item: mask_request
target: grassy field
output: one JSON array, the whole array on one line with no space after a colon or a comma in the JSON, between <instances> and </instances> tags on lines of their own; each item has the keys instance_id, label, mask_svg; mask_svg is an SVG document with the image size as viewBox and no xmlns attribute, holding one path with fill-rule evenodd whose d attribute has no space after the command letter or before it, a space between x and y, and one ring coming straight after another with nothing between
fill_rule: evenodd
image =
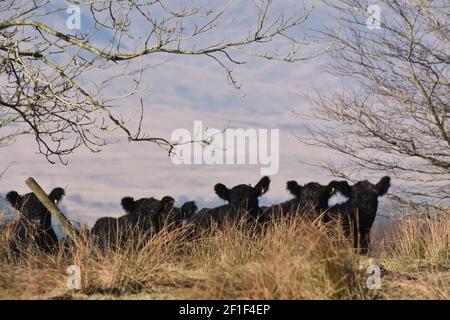
<instances>
[{"instance_id":1,"label":"grassy field","mask_svg":"<svg viewBox=\"0 0 450 320\"><path fill-rule=\"evenodd\" d=\"M141 239L134 239L121 248L111 248L100 251L85 238L79 248L62 249L53 254L38 253L31 248L19 259L11 259L7 244L9 235L5 230L0 236L0 299L7 299L450 299L450 215L437 218L417 216L402 220L390 228L383 241L367 257L356 254L338 228L331 228L296 219L291 219L269 226L265 233L256 233L239 226L230 226L220 231L190 240L185 230L163 232L149 241L138 243ZM74 264L80 266L82 283L81 290L67 289L66 267ZM366 283L369 276L366 269L370 265L378 265L381 270L381 289L368 289Z\"/></svg>"}]
</instances>

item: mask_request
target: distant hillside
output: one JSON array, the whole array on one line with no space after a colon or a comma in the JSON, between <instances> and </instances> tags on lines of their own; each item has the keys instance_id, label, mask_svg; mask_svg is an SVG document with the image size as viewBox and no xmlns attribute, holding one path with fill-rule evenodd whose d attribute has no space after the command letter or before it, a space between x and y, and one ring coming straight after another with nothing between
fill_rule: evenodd
<instances>
[{"instance_id":1,"label":"distant hillside","mask_svg":"<svg viewBox=\"0 0 450 320\"><path fill-rule=\"evenodd\" d=\"M11 207L7 200L4 197L0 196L0 225L8 222L17 218L18 217L18 213L15 209Z\"/></svg>"}]
</instances>

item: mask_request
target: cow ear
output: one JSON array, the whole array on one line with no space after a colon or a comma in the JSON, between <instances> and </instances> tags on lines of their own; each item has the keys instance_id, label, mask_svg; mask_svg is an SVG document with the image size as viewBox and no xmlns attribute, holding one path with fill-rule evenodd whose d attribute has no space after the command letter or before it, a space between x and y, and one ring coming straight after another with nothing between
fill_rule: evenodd
<instances>
[{"instance_id":1,"label":"cow ear","mask_svg":"<svg viewBox=\"0 0 450 320\"><path fill-rule=\"evenodd\" d=\"M267 192L269 188L270 184L270 178L266 176L264 176L256 185L254 188L259 196Z\"/></svg>"},{"instance_id":2,"label":"cow ear","mask_svg":"<svg viewBox=\"0 0 450 320\"><path fill-rule=\"evenodd\" d=\"M381 179L376 185L378 196L382 196L386 194L390 187L390 180L391 180L389 176L386 176L382 178Z\"/></svg>"},{"instance_id":3,"label":"cow ear","mask_svg":"<svg viewBox=\"0 0 450 320\"><path fill-rule=\"evenodd\" d=\"M292 180L287 182L287 188L291 194L298 198L300 198L300 197L302 193L302 188L296 181Z\"/></svg>"},{"instance_id":4,"label":"cow ear","mask_svg":"<svg viewBox=\"0 0 450 320\"><path fill-rule=\"evenodd\" d=\"M14 207L16 207L17 204L20 197L20 195L15 191L11 191L7 193L6 198L10 204Z\"/></svg>"},{"instance_id":5,"label":"cow ear","mask_svg":"<svg viewBox=\"0 0 450 320\"><path fill-rule=\"evenodd\" d=\"M174 198L173 198L169 196L166 196L161 199L162 206L163 204L164 211L168 212L172 210L174 206L175 201Z\"/></svg>"},{"instance_id":6,"label":"cow ear","mask_svg":"<svg viewBox=\"0 0 450 320\"><path fill-rule=\"evenodd\" d=\"M125 197L121 199L121 204L124 210L129 213L133 213L135 210L135 202L133 198L131 197Z\"/></svg>"},{"instance_id":7,"label":"cow ear","mask_svg":"<svg viewBox=\"0 0 450 320\"><path fill-rule=\"evenodd\" d=\"M63 188L57 187L58 188L54 188L49 195L50 200L52 200L55 204L59 203L65 194L65 192Z\"/></svg>"},{"instance_id":8,"label":"cow ear","mask_svg":"<svg viewBox=\"0 0 450 320\"><path fill-rule=\"evenodd\" d=\"M230 190L224 185L220 183L219 183L215 185L214 190L215 188L215 193L221 198L225 200L229 201L229 196Z\"/></svg>"}]
</instances>

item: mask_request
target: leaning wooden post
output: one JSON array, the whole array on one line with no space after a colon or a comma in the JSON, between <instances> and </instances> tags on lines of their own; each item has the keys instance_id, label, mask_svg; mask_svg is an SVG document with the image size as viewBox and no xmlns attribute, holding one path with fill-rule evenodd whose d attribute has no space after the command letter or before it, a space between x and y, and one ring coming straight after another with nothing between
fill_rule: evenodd
<instances>
[{"instance_id":1,"label":"leaning wooden post","mask_svg":"<svg viewBox=\"0 0 450 320\"><path fill-rule=\"evenodd\" d=\"M47 195L36 181L30 176L25 182L39 200L48 210L55 219L62 225L65 230L67 234L74 242L78 247L79 245L78 237L75 230L68 219L61 213L56 205Z\"/></svg>"}]
</instances>

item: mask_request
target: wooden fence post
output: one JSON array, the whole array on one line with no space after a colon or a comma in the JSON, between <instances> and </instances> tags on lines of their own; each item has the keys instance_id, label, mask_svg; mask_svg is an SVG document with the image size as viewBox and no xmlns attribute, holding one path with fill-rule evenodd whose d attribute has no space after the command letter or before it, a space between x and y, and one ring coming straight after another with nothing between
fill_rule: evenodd
<instances>
[{"instance_id":1,"label":"wooden fence post","mask_svg":"<svg viewBox=\"0 0 450 320\"><path fill-rule=\"evenodd\" d=\"M47 195L37 182L30 176L25 182L39 200L48 210L55 219L62 225L65 230L67 234L74 242L76 246L79 246L78 236L75 230L68 219L61 213L56 205Z\"/></svg>"}]
</instances>

